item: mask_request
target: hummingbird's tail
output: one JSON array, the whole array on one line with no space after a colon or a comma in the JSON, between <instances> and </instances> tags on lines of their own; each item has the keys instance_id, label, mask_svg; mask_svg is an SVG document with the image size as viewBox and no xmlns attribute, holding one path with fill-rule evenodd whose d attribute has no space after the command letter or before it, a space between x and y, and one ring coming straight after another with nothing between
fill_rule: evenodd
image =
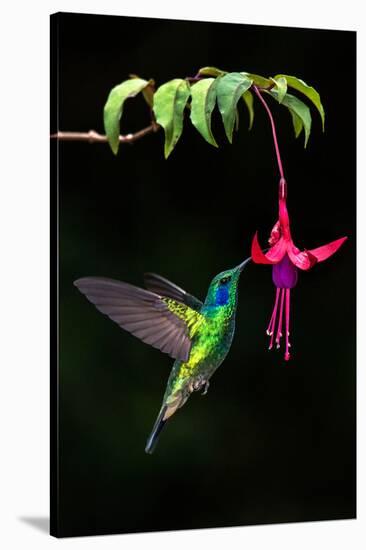
<instances>
[{"instance_id":1,"label":"hummingbird's tail","mask_svg":"<svg viewBox=\"0 0 366 550\"><path fill-rule=\"evenodd\" d=\"M168 406L164 405L161 410L158 416L151 433L149 437L145 449L145 453L152 454L155 448L158 441L159 436L164 426L168 419L169 418L164 418Z\"/></svg>"}]
</instances>

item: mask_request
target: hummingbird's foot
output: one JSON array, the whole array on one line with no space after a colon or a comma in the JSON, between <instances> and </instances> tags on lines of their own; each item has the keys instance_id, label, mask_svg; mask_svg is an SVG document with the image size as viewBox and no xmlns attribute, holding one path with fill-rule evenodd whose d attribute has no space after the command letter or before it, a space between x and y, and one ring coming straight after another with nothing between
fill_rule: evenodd
<instances>
[{"instance_id":1,"label":"hummingbird's foot","mask_svg":"<svg viewBox=\"0 0 366 550\"><path fill-rule=\"evenodd\" d=\"M198 375L191 383L190 387L190 391L193 392L199 391L203 388L204 388L204 392L203 394L207 393L208 388L209 384L207 380L202 376L204 375Z\"/></svg>"},{"instance_id":2,"label":"hummingbird's foot","mask_svg":"<svg viewBox=\"0 0 366 550\"><path fill-rule=\"evenodd\" d=\"M207 394L209 387L210 384L208 380L207 382L206 380L204 390L201 395L202 395L202 396Z\"/></svg>"}]
</instances>

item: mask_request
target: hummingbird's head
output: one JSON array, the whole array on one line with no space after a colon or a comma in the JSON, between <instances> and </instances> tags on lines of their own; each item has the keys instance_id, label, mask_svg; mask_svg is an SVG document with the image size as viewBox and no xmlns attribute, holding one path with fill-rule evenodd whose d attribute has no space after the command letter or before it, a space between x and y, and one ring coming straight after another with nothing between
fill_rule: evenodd
<instances>
[{"instance_id":1,"label":"hummingbird's head","mask_svg":"<svg viewBox=\"0 0 366 550\"><path fill-rule=\"evenodd\" d=\"M238 284L241 272L245 266L252 258L249 258L234 268L222 272L215 276L210 285L205 303L206 305L213 306L234 306L236 303Z\"/></svg>"}]
</instances>

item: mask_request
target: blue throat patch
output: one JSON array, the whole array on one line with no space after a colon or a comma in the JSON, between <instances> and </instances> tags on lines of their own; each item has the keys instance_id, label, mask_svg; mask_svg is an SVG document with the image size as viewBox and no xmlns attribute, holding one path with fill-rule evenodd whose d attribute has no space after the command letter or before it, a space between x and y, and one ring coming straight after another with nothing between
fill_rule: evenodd
<instances>
[{"instance_id":1,"label":"blue throat patch","mask_svg":"<svg viewBox=\"0 0 366 550\"><path fill-rule=\"evenodd\" d=\"M216 305L218 306L222 306L227 304L229 300L229 291L227 286L226 285L222 285L217 289L216 298Z\"/></svg>"}]
</instances>

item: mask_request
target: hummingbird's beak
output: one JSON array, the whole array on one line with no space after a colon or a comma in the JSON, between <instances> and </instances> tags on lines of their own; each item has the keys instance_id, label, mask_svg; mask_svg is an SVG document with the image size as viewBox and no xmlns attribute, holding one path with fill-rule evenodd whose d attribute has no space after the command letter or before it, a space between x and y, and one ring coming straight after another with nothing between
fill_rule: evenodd
<instances>
[{"instance_id":1,"label":"hummingbird's beak","mask_svg":"<svg viewBox=\"0 0 366 550\"><path fill-rule=\"evenodd\" d=\"M237 269L241 272L242 272L245 266L250 262L252 258L250 257L249 257L240 264L237 267Z\"/></svg>"}]
</instances>

